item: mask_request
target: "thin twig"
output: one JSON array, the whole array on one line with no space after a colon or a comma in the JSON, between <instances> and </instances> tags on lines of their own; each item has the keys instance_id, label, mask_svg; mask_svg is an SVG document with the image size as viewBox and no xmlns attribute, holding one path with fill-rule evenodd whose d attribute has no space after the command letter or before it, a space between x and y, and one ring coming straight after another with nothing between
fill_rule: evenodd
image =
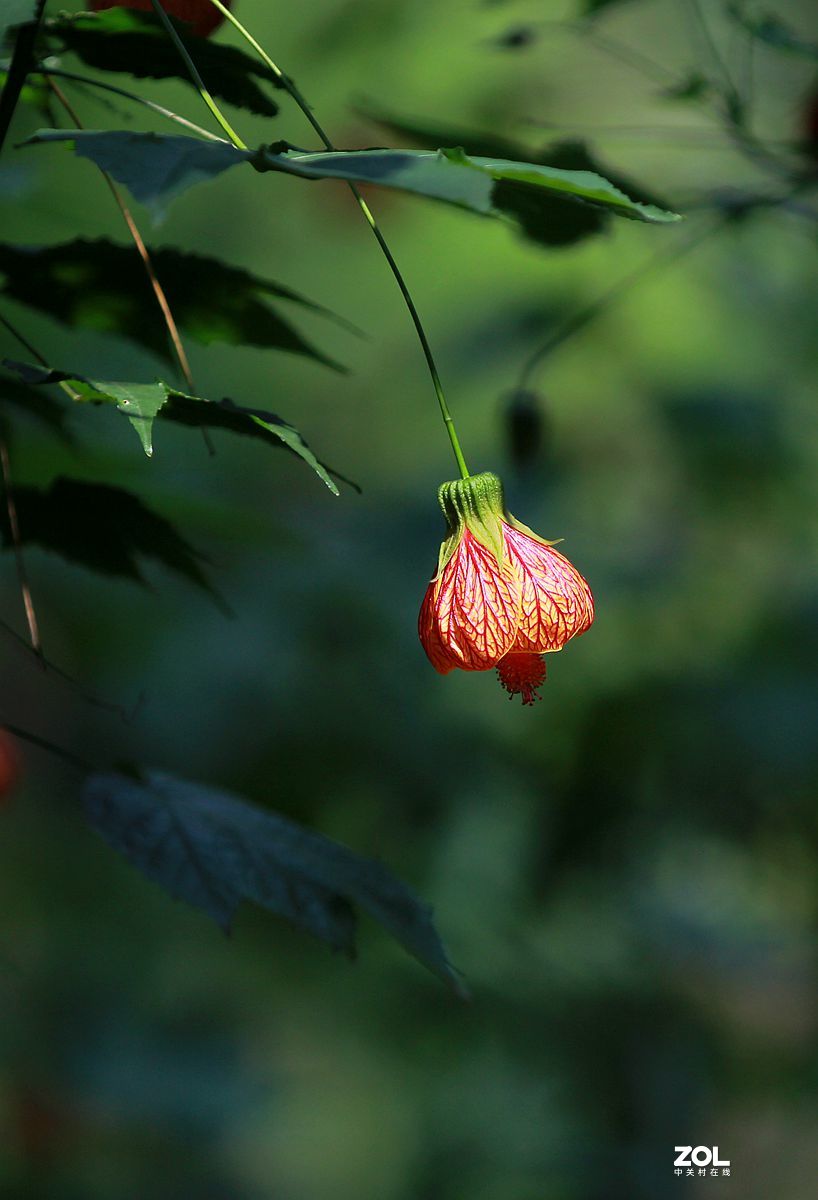
<instances>
[{"instance_id":1,"label":"thin twig","mask_svg":"<svg viewBox=\"0 0 818 1200\"><path fill-rule=\"evenodd\" d=\"M4 315L0 312L0 322L7 330L36 360L42 366L47 369L51 369L51 365L28 340ZM65 381L60 381L58 385L69 397L74 402L82 400L81 395Z\"/></svg>"},{"instance_id":2,"label":"thin twig","mask_svg":"<svg viewBox=\"0 0 818 1200\"><path fill-rule=\"evenodd\" d=\"M40 65L30 73L47 77L55 77L64 79L108 92L144 106L156 114L181 125L212 141L224 142L224 139L182 116L144 97L121 88L87 76L60 68L44 67Z\"/></svg>"},{"instance_id":3,"label":"thin twig","mask_svg":"<svg viewBox=\"0 0 818 1200\"><path fill-rule=\"evenodd\" d=\"M109 174L103 169L99 168L127 226L132 239L143 264L156 300L162 314L181 371L187 385L191 391L196 391L186 353L165 292L157 276L151 257L132 215L119 189ZM47 77L48 86L73 122L77 129L84 129L82 121L74 108L57 83L52 78Z\"/></svg>"},{"instance_id":4,"label":"thin twig","mask_svg":"<svg viewBox=\"0 0 818 1200\"><path fill-rule=\"evenodd\" d=\"M10 535L14 551L18 581L32 648L42 661L42 646L36 613L23 555L18 516L13 490L8 449L5 438L0 435L0 469L2 473L5 506L8 519Z\"/></svg>"},{"instance_id":5,"label":"thin twig","mask_svg":"<svg viewBox=\"0 0 818 1200\"><path fill-rule=\"evenodd\" d=\"M104 169L98 168L125 222L141 260L165 324L179 367L190 392L195 394L196 389L186 352L166 294L157 275L151 256L130 210L115 182ZM82 130L84 126L78 114L62 90L52 78L47 77L48 86L78 129ZM201 429L208 452L212 455L215 451L207 430Z\"/></svg>"},{"instance_id":6,"label":"thin twig","mask_svg":"<svg viewBox=\"0 0 818 1200\"><path fill-rule=\"evenodd\" d=\"M41 748L62 759L84 773L89 773L94 770L93 766L73 753L42 737L0 719L0 726L18 738Z\"/></svg>"}]
</instances>

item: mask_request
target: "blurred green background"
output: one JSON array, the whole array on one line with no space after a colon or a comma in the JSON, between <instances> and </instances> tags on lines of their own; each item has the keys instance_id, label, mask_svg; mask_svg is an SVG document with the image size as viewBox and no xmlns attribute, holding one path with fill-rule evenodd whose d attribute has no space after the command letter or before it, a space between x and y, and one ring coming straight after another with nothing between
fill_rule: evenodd
<instances>
[{"instance_id":1,"label":"blurred green background","mask_svg":"<svg viewBox=\"0 0 818 1200\"><path fill-rule=\"evenodd\" d=\"M15 482L45 485L61 473L133 489L207 555L209 575L236 615L227 618L205 594L155 568L146 588L93 575L33 548L26 554L47 654L78 682L44 671L7 635L0 642L3 717L103 766L131 760L232 789L384 861L434 905L438 927L474 998L464 1006L368 921L353 965L264 912L243 908L231 938L134 872L85 827L78 804L79 776L46 754L25 746L26 781L0 818L0 1195L61 1200L650 1200L671 1195L810 1200L818 1177L818 1040L816 1036L818 621L815 194L707 228L736 194L786 195L786 186L731 143L710 102L672 103L662 89L694 72L717 73L693 6L640 0L611 6L588 35L568 27L578 10L563 4L321 0L298 7L236 0L236 11L306 93L339 146L395 141L361 112L368 104L408 118L517 138L534 151L555 138L584 136L604 161L689 214L670 229L615 220L604 235L551 252L488 220L377 190L369 196L424 317L471 467L501 472L513 513L564 549L593 585L598 617L589 634L551 659L542 702L530 710L510 703L491 673L436 676L416 640L416 613L443 534L434 490L453 470L431 387L400 294L344 186L232 172L176 201L161 227L134 206L149 242L211 253L307 294L365 330L363 340L305 311L292 320L350 373L277 352L185 342L203 392L274 410L298 426L318 454L362 487L335 499L297 458L224 435L210 458L197 432L158 422L152 461L116 412L84 407L70 414L76 452L22 421L11 440ZM126 234L98 173L58 147L7 153L0 207L2 239L31 244ZM708 0L702 7L750 105L753 128L773 148L799 138L815 62L749 44ZM54 363L101 376L150 380L167 368L123 339L68 329L4 299L3 310ZM512 451L510 399L527 356L576 312L646 263L699 236L700 244L647 274L544 360L532 381L543 445L524 465ZM315 145L302 117L285 98L272 124L230 111L246 140ZM731 1178L675 1178L674 1145L719 1145ZM70 90L88 127L146 127L140 114ZM139 90L205 124L207 114L184 84L143 83ZM13 559L3 556L0 588L3 618L24 631ZM815 12L806 0L776 9L815 42ZM604 39L627 45L658 64L658 74L623 60ZM43 121L21 110L12 132L18 142ZM128 721L85 701L85 693L125 706ZM2 353L23 357L1 330Z\"/></svg>"}]
</instances>

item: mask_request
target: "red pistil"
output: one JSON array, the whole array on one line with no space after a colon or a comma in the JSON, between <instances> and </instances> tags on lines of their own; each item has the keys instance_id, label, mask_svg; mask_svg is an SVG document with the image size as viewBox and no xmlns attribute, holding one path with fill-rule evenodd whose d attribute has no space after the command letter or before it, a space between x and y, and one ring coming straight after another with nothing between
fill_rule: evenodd
<instances>
[{"instance_id":1,"label":"red pistil","mask_svg":"<svg viewBox=\"0 0 818 1200\"><path fill-rule=\"evenodd\" d=\"M510 652L497 663L498 676L502 685L509 693L510 700L517 694L521 694L523 705L530 705L541 698L537 690L546 680L546 665L544 656L535 654Z\"/></svg>"}]
</instances>

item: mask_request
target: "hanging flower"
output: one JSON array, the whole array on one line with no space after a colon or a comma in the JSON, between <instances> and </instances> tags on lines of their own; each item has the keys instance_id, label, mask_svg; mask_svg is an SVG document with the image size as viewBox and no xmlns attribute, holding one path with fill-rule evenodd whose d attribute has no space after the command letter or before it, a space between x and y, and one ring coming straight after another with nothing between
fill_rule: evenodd
<instances>
[{"instance_id":1,"label":"hanging flower","mask_svg":"<svg viewBox=\"0 0 818 1200\"><path fill-rule=\"evenodd\" d=\"M546 677L544 654L559 651L572 638L585 632L594 620L594 600L587 582L564 556L505 511L502 483L494 473L484 473L441 485L438 496L450 533L441 546L437 574L428 586L419 616L419 636L427 655L435 669L444 675L453 669L479 671L497 668L499 679L511 697L520 694L524 704L533 704Z\"/></svg>"}]
</instances>

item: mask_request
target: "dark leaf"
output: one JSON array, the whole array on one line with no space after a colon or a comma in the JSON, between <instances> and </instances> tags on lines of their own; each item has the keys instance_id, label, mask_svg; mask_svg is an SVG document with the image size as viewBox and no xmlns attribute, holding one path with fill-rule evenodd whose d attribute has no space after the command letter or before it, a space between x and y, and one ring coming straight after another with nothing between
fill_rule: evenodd
<instances>
[{"instance_id":1,"label":"dark leaf","mask_svg":"<svg viewBox=\"0 0 818 1200\"><path fill-rule=\"evenodd\" d=\"M166 329L142 262L133 246L120 246L103 239L95 241L79 240L48 247L27 247L0 243L0 276L3 294L55 317L67 325L126 336L158 354L171 359ZM151 250L153 264L177 323L185 333L206 344L219 341L274 348L308 356L336 369L344 369L310 344L264 300L272 295L329 316L333 315L287 288L211 258L167 248Z\"/></svg>"},{"instance_id":2,"label":"dark leaf","mask_svg":"<svg viewBox=\"0 0 818 1200\"><path fill-rule=\"evenodd\" d=\"M284 445L309 465L335 496L339 493L325 466L317 459L296 428L269 411L239 406L228 400L212 401L203 397L189 396L161 381L151 384L115 381L92 380L76 374L4 359L3 365L18 374L26 383L42 385L66 382L76 391L81 401L113 404L128 417L136 430L145 451L149 456L153 454L152 433L154 419L161 412L163 417L183 424L226 429L279 445Z\"/></svg>"},{"instance_id":3,"label":"dark leaf","mask_svg":"<svg viewBox=\"0 0 818 1200\"><path fill-rule=\"evenodd\" d=\"M241 901L255 902L349 955L355 953L355 905L371 914L415 957L461 995L463 991L432 922L431 910L384 866L270 811L262 810L233 795L152 772L139 781L116 774L93 775L85 782L84 803L89 822L113 848L175 897L201 909L227 930Z\"/></svg>"},{"instance_id":4,"label":"dark leaf","mask_svg":"<svg viewBox=\"0 0 818 1200\"><path fill-rule=\"evenodd\" d=\"M26 144L62 141L73 142L77 153L94 161L131 190L136 198L156 207L199 180L212 177L241 162L251 162L257 170L281 172L309 179L337 179L373 184L436 199L484 215L522 224L528 233L539 228L543 201L558 196L638 220L664 224L680 219L676 213L630 199L617 185L593 171L487 157L470 157L460 148L429 151L387 150L303 152L241 151L226 143L198 141L187 137L123 133L74 132L46 130L37 132ZM577 147L573 142L572 159L585 161Z\"/></svg>"},{"instance_id":5,"label":"dark leaf","mask_svg":"<svg viewBox=\"0 0 818 1200\"><path fill-rule=\"evenodd\" d=\"M47 21L46 30L58 44L95 69L127 73L137 77L158 79L175 78L191 83L184 62L155 14L114 8L98 13L83 13L73 16L63 14ZM174 25L188 48L209 91L232 104L263 116L274 116L279 109L260 87L257 80L262 78L275 86L275 81L263 64L240 49L193 35L184 23L173 21Z\"/></svg>"},{"instance_id":6,"label":"dark leaf","mask_svg":"<svg viewBox=\"0 0 818 1200\"><path fill-rule=\"evenodd\" d=\"M622 4L625 0L582 0L581 7L582 16L593 17L615 6Z\"/></svg>"},{"instance_id":7,"label":"dark leaf","mask_svg":"<svg viewBox=\"0 0 818 1200\"><path fill-rule=\"evenodd\" d=\"M760 17L753 17L746 13L740 3L727 4L727 12L750 36L773 48L818 62L818 43L801 37L789 24L772 12Z\"/></svg>"},{"instance_id":8,"label":"dark leaf","mask_svg":"<svg viewBox=\"0 0 818 1200\"><path fill-rule=\"evenodd\" d=\"M123 577L144 583L139 561L146 559L157 561L210 593L216 595L200 567L201 558L166 519L153 512L136 495L117 487L59 477L47 491L31 486L16 486L14 492L22 543L36 545L100 573ZM2 513L3 545L12 545L6 516Z\"/></svg>"}]
</instances>

